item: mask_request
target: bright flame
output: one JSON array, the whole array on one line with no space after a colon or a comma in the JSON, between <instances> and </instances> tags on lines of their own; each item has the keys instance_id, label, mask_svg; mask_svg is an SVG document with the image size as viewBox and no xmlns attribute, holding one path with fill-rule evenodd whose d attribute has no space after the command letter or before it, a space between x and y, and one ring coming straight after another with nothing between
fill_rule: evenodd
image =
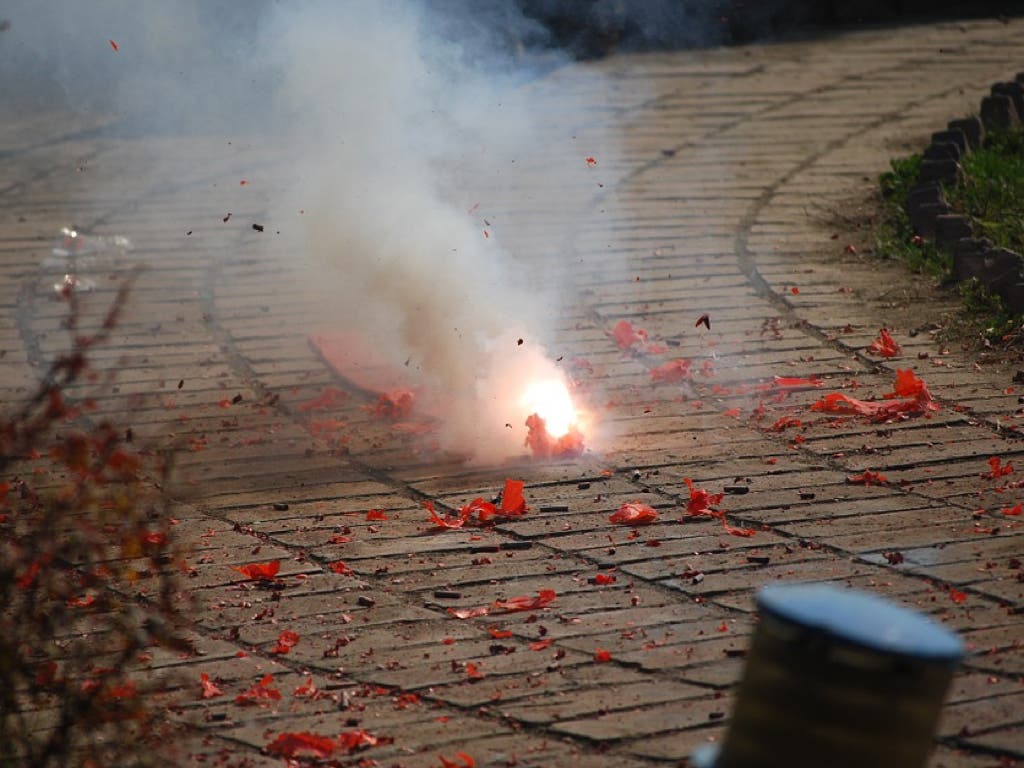
<instances>
[{"instance_id":1,"label":"bright flame","mask_svg":"<svg viewBox=\"0 0 1024 768\"><path fill-rule=\"evenodd\" d=\"M548 434L557 439L567 434L577 421L578 415L566 385L560 380L553 379L531 383L518 401L528 415L534 413L543 418Z\"/></svg>"}]
</instances>

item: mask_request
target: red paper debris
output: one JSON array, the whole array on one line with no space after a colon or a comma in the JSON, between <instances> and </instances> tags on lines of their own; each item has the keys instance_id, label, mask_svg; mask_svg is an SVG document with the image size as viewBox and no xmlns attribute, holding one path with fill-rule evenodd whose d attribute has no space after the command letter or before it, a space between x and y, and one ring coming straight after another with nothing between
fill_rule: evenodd
<instances>
[{"instance_id":1,"label":"red paper debris","mask_svg":"<svg viewBox=\"0 0 1024 768\"><path fill-rule=\"evenodd\" d=\"M300 637L296 632L285 630L280 633L276 646L271 651L270 653L282 655L288 654L293 647L299 642Z\"/></svg>"},{"instance_id":2,"label":"red paper debris","mask_svg":"<svg viewBox=\"0 0 1024 768\"><path fill-rule=\"evenodd\" d=\"M594 583L598 585L606 585L616 583L617 580L615 574L597 573L594 578Z\"/></svg>"},{"instance_id":3,"label":"red paper debris","mask_svg":"<svg viewBox=\"0 0 1024 768\"><path fill-rule=\"evenodd\" d=\"M523 493L524 485L524 481L518 480L506 479L501 501L501 514L509 516L518 516L526 513L528 509Z\"/></svg>"},{"instance_id":4,"label":"red paper debris","mask_svg":"<svg viewBox=\"0 0 1024 768\"><path fill-rule=\"evenodd\" d=\"M119 46L117 42L112 39L109 39L108 42L111 47L115 52L119 52Z\"/></svg>"},{"instance_id":5,"label":"red paper debris","mask_svg":"<svg viewBox=\"0 0 1024 768\"><path fill-rule=\"evenodd\" d=\"M585 158L585 160L586 164L591 167L596 166L597 162L595 158L591 156L589 156Z\"/></svg>"},{"instance_id":6,"label":"red paper debris","mask_svg":"<svg viewBox=\"0 0 1024 768\"><path fill-rule=\"evenodd\" d=\"M1008 461L1004 466L1001 461L1001 457L995 456L988 458L988 463L991 470L982 476L989 479L995 479L1012 473L1013 469L1012 464Z\"/></svg>"},{"instance_id":7,"label":"red paper debris","mask_svg":"<svg viewBox=\"0 0 1024 768\"><path fill-rule=\"evenodd\" d=\"M574 457L581 455L584 449L583 435L574 424L569 432L557 439L552 437L548 431L545 422L537 413L529 415L525 423L529 431L524 442L535 458Z\"/></svg>"},{"instance_id":8,"label":"red paper debris","mask_svg":"<svg viewBox=\"0 0 1024 768\"><path fill-rule=\"evenodd\" d=\"M475 513L480 522L485 522L492 516L498 514L498 509L495 504L478 497L462 507L459 511L459 517L464 520L469 520Z\"/></svg>"},{"instance_id":9,"label":"red paper debris","mask_svg":"<svg viewBox=\"0 0 1024 768\"><path fill-rule=\"evenodd\" d=\"M804 378L802 377L794 377L774 376L773 381L774 385L781 388L798 387L808 386L817 388L824 385L824 381L815 377Z\"/></svg>"},{"instance_id":10,"label":"red paper debris","mask_svg":"<svg viewBox=\"0 0 1024 768\"><path fill-rule=\"evenodd\" d=\"M370 509L366 514L366 521L383 521L389 519L387 515L383 510L377 509Z\"/></svg>"},{"instance_id":11,"label":"red paper debris","mask_svg":"<svg viewBox=\"0 0 1024 768\"><path fill-rule=\"evenodd\" d=\"M873 485L881 485L889 482L883 474L867 469L861 473L848 476L846 479L848 483L868 486Z\"/></svg>"},{"instance_id":12,"label":"red paper debris","mask_svg":"<svg viewBox=\"0 0 1024 768\"><path fill-rule=\"evenodd\" d=\"M739 407L735 407L723 411L723 415L735 418L737 418L741 415L741 411Z\"/></svg>"},{"instance_id":13,"label":"red paper debris","mask_svg":"<svg viewBox=\"0 0 1024 768\"><path fill-rule=\"evenodd\" d=\"M319 698L320 691L314 684L312 676L308 676L305 683L295 688L292 695L295 697L302 697Z\"/></svg>"},{"instance_id":14,"label":"red paper debris","mask_svg":"<svg viewBox=\"0 0 1024 768\"><path fill-rule=\"evenodd\" d=\"M613 328L611 334L619 348L625 351L632 349L635 345L645 343L648 339L648 335L647 331L641 328L635 328L628 320L620 320Z\"/></svg>"},{"instance_id":15,"label":"red paper debris","mask_svg":"<svg viewBox=\"0 0 1024 768\"><path fill-rule=\"evenodd\" d=\"M752 537L757 533L756 529L751 529L735 527L727 523L723 517L722 521L724 530L731 535L741 537Z\"/></svg>"},{"instance_id":16,"label":"red paper debris","mask_svg":"<svg viewBox=\"0 0 1024 768\"><path fill-rule=\"evenodd\" d=\"M623 503L618 510L610 516L609 520L613 523L633 526L652 523L657 519L657 513L653 508L648 505L638 501Z\"/></svg>"},{"instance_id":17,"label":"red paper debris","mask_svg":"<svg viewBox=\"0 0 1024 768\"><path fill-rule=\"evenodd\" d=\"M376 415L395 420L406 418L411 414L414 404L414 394L407 390L394 390L394 391L382 393L373 409Z\"/></svg>"},{"instance_id":18,"label":"red paper debris","mask_svg":"<svg viewBox=\"0 0 1024 768\"><path fill-rule=\"evenodd\" d=\"M235 703L241 705L247 705L258 704L263 701L281 700L281 694L279 690L269 687L273 681L273 676L269 674L264 677L247 691L236 696Z\"/></svg>"},{"instance_id":19,"label":"red paper debris","mask_svg":"<svg viewBox=\"0 0 1024 768\"><path fill-rule=\"evenodd\" d=\"M952 587L950 587L949 592L950 597L955 603L960 604L966 601L967 597L967 594Z\"/></svg>"},{"instance_id":20,"label":"red paper debris","mask_svg":"<svg viewBox=\"0 0 1024 768\"><path fill-rule=\"evenodd\" d=\"M510 630L501 630L494 627L488 627L488 631L493 638L498 639L507 639L513 636L513 632Z\"/></svg>"},{"instance_id":21,"label":"red paper debris","mask_svg":"<svg viewBox=\"0 0 1024 768\"><path fill-rule=\"evenodd\" d=\"M775 432L781 432L790 427L798 427L802 426L802 421L796 417L782 416L768 429Z\"/></svg>"},{"instance_id":22,"label":"red paper debris","mask_svg":"<svg viewBox=\"0 0 1024 768\"><path fill-rule=\"evenodd\" d=\"M597 649L594 653L594 662L599 663L610 662L612 657L610 651L603 649Z\"/></svg>"},{"instance_id":23,"label":"red paper debris","mask_svg":"<svg viewBox=\"0 0 1024 768\"><path fill-rule=\"evenodd\" d=\"M790 291L793 295L797 295L800 293L800 289L796 286L791 286Z\"/></svg>"},{"instance_id":24,"label":"red paper debris","mask_svg":"<svg viewBox=\"0 0 1024 768\"><path fill-rule=\"evenodd\" d=\"M334 573L342 575L353 575L353 571L344 561L338 560L328 564L329 569Z\"/></svg>"},{"instance_id":25,"label":"red paper debris","mask_svg":"<svg viewBox=\"0 0 1024 768\"><path fill-rule=\"evenodd\" d=\"M365 730L360 729L358 730L350 731L339 734L337 741L340 748L349 752L365 747L371 747L391 740L374 736Z\"/></svg>"},{"instance_id":26,"label":"red paper debris","mask_svg":"<svg viewBox=\"0 0 1024 768\"><path fill-rule=\"evenodd\" d=\"M695 327L698 327L703 324L709 331L711 328L709 316L707 313L700 315L695 324Z\"/></svg>"},{"instance_id":27,"label":"red paper debris","mask_svg":"<svg viewBox=\"0 0 1024 768\"><path fill-rule=\"evenodd\" d=\"M723 517L725 515L712 507L718 504L724 499L724 493L712 494L705 489L696 489L690 477L683 479L689 490L690 497L686 507L687 514L693 516L702 516Z\"/></svg>"},{"instance_id":28,"label":"red paper debris","mask_svg":"<svg viewBox=\"0 0 1024 768\"><path fill-rule=\"evenodd\" d=\"M924 381L917 377L910 369L898 370L893 392L887 393L882 397L894 401L886 403L857 400L841 393L829 393L812 405L812 410L833 413L863 415L875 421L886 421L898 418L904 415L913 415L939 410L939 405L935 403ZM902 400L892 400L897 397L909 398Z\"/></svg>"},{"instance_id":29,"label":"red paper debris","mask_svg":"<svg viewBox=\"0 0 1024 768\"><path fill-rule=\"evenodd\" d=\"M271 580L275 578L280 568L280 562L277 560L266 563L258 564L248 564L241 566L232 566L232 569L240 573L250 580Z\"/></svg>"},{"instance_id":30,"label":"red paper debris","mask_svg":"<svg viewBox=\"0 0 1024 768\"><path fill-rule=\"evenodd\" d=\"M653 380L671 383L683 380L690 380L692 376L691 368L692 364L691 360L683 358L678 358L665 363L651 370L650 375Z\"/></svg>"},{"instance_id":31,"label":"red paper debris","mask_svg":"<svg viewBox=\"0 0 1024 768\"><path fill-rule=\"evenodd\" d=\"M278 734L275 740L269 744L265 748L268 753L290 758L298 757L303 754L310 754L315 757L320 758L330 757L337 747L337 743L331 738L307 732L288 732Z\"/></svg>"},{"instance_id":32,"label":"red paper debris","mask_svg":"<svg viewBox=\"0 0 1024 768\"><path fill-rule=\"evenodd\" d=\"M301 403L297 406L298 410L305 412L330 409L336 407L347 399L350 396L344 391L332 386L326 386L320 394L316 397Z\"/></svg>"},{"instance_id":33,"label":"red paper debris","mask_svg":"<svg viewBox=\"0 0 1024 768\"><path fill-rule=\"evenodd\" d=\"M471 756L464 752L456 752L453 759L449 759L441 755L437 755L441 763L440 768L475 768L476 764L475 760Z\"/></svg>"},{"instance_id":34,"label":"red paper debris","mask_svg":"<svg viewBox=\"0 0 1024 768\"><path fill-rule=\"evenodd\" d=\"M468 516L462 516L461 512L458 516L450 516L442 517L438 515L432 501L428 500L422 503L429 513L431 521L437 526L441 528L452 529L462 528Z\"/></svg>"},{"instance_id":35,"label":"red paper debris","mask_svg":"<svg viewBox=\"0 0 1024 768\"><path fill-rule=\"evenodd\" d=\"M888 330L883 328L879 330L879 337L872 342L867 348L868 352L884 357L889 358L897 356L903 352L901 346L893 339Z\"/></svg>"},{"instance_id":36,"label":"red paper debris","mask_svg":"<svg viewBox=\"0 0 1024 768\"><path fill-rule=\"evenodd\" d=\"M479 680L484 678L485 676L473 662L466 662L465 666L465 670L468 678L472 680Z\"/></svg>"},{"instance_id":37,"label":"red paper debris","mask_svg":"<svg viewBox=\"0 0 1024 768\"><path fill-rule=\"evenodd\" d=\"M1008 516L1018 516L1022 515L1022 510L1024 510L1024 503L1018 503L1012 507L1001 508L1001 514Z\"/></svg>"},{"instance_id":38,"label":"red paper debris","mask_svg":"<svg viewBox=\"0 0 1024 768\"><path fill-rule=\"evenodd\" d=\"M530 643L529 646L530 650L535 651L540 651L545 649L549 647L553 642L553 638L545 638Z\"/></svg>"},{"instance_id":39,"label":"red paper debris","mask_svg":"<svg viewBox=\"0 0 1024 768\"><path fill-rule=\"evenodd\" d=\"M201 673L200 679L202 690L202 698L207 699L224 695L224 692L216 685L212 681L207 673Z\"/></svg>"},{"instance_id":40,"label":"red paper debris","mask_svg":"<svg viewBox=\"0 0 1024 768\"><path fill-rule=\"evenodd\" d=\"M536 597L520 596L511 598L508 600L496 600L493 605L494 608L510 612L515 612L533 610L543 608L553 601L556 597L555 591L550 589L541 589Z\"/></svg>"}]
</instances>

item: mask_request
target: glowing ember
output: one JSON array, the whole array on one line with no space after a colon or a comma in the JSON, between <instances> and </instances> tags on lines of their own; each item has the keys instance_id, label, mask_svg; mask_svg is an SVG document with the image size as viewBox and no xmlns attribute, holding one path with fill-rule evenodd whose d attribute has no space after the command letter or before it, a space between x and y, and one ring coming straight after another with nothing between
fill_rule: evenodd
<instances>
[{"instance_id":1,"label":"glowing ember","mask_svg":"<svg viewBox=\"0 0 1024 768\"><path fill-rule=\"evenodd\" d=\"M552 379L531 383L520 399L520 404L529 414L535 414L542 420L548 434L557 440L570 433L577 421L577 413L567 387L562 381Z\"/></svg>"}]
</instances>

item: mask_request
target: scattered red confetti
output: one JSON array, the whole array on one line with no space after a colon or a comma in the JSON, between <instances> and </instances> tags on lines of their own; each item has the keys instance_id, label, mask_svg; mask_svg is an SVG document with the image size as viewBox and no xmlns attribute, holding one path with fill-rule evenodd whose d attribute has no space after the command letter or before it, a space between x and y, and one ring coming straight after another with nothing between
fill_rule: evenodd
<instances>
[{"instance_id":1,"label":"scattered red confetti","mask_svg":"<svg viewBox=\"0 0 1024 768\"><path fill-rule=\"evenodd\" d=\"M867 469L861 473L848 476L846 479L848 483L868 486L873 485L881 485L889 482L883 474Z\"/></svg>"},{"instance_id":2,"label":"scattered red confetti","mask_svg":"<svg viewBox=\"0 0 1024 768\"><path fill-rule=\"evenodd\" d=\"M867 348L868 352L884 357L889 358L897 356L902 353L902 347L893 339L888 330L883 328L879 330L879 337L872 342Z\"/></svg>"},{"instance_id":3,"label":"scattered red confetti","mask_svg":"<svg viewBox=\"0 0 1024 768\"><path fill-rule=\"evenodd\" d=\"M202 698L207 699L224 695L224 692L216 685L212 682L210 676L206 673L201 673L200 679L202 690Z\"/></svg>"},{"instance_id":4,"label":"scattered red confetti","mask_svg":"<svg viewBox=\"0 0 1024 768\"><path fill-rule=\"evenodd\" d=\"M1012 464L1008 461L1004 466L1001 461L1001 457L995 456L988 458L988 463L991 470L982 476L989 479L995 479L1012 473L1013 469Z\"/></svg>"},{"instance_id":5,"label":"scattered red confetti","mask_svg":"<svg viewBox=\"0 0 1024 768\"><path fill-rule=\"evenodd\" d=\"M384 521L389 519L387 515L383 510L377 509L370 509L366 514L366 521Z\"/></svg>"},{"instance_id":6,"label":"scattered red confetti","mask_svg":"<svg viewBox=\"0 0 1024 768\"><path fill-rule=\"evenodd\" d=\"M651 370L650 373L651 378L656 381L662 381L671 383L683 380L690 380L692 376L691 368L692 364L691 360L683 358L679 358L665 363Z\"/></svg>"},{"instance_id":7,"label":"scattered red confetti","mask_svg":"<svg viewBox=\"0 0 1024 768\"><path fill-rule=\"evenodd\" d=\"M232 566L232 569L240 573L250 580L271 580L275 578L280 568L280 562L277 560L266 563L258 564L249 564L241 566Z\"/></svg>"},{"instance_id":8,"label":"scattered red confetti","mask_svg":"<svg viewBox=\"0 0 1024 768\"><path fill-rule=\"evenodd\" d=\"M530 650L535 651L539 651L544 650L550 646L553 642L553 638L545 638L530 643L529 646Z\"/></svg>"},{"instance_id":9,"label":"scattered red confetti","mask_svg":"<svg viewBox=\"0 0 1024 768\"><path fill-rule=\"evenodd\" d=\"M800 294L800 289L796 286L792 286L790 289L791 294L796 295Z\"/></svg>"},{"instance_id":10,"label":"scattered red confetti","mask_svg":"<svg viewBox=\"0 0 1024 768\"><path fill-rule=\"evenodd\" d=\"M722 624L717 627L717 631L721 633L723 633L728 632L729 628L727 622L722 621Z\"/></svg>"},{"instance_id":11,"label":"scattered red confetti","mask_svg":"<svg viewBox=\"0 0 1024 768\"><path fill-rule=\"evenodd\" d=\"M331 756L337 747L337 743L331 738L307 732L287 732L278 734L274 741L267 745L265 749L268 753L290 758L298 757L302 754L309 754L318 758L325 758Z\"/></svg>"},{"instance_id":12,"label":"scattered red confetti","mask_svg":"<svg viewBox=\"0 0 1024 768\"><path fill-rule=\"evenodd\" d=\"M466 662L465 666L465 670L468 678L472 680L479 680L485 677L484 673L480 671L476 664L472 662Z\"/></svg>"},{"instance_id":13,"label":"scattered red confetti","mask_svg":"<svg viewBox=\"0 0 1024 768\"><path fill-rule=\"evenodd\" d=\"M533 610L545 607L556 598L556 594L554 590L548 589L541 589L536 597L514 597L508 600L498 600L493 604L494 608L510 612L515 612Z\"/></svg>"},{"instance_id":14,"label":"scattered red confetti","mask_svg":"<svg viewBox=\"0 0 1024 768\"><path fill-rule=\"evenodd\" d=\"M594 662L599 663L610 662L612 657L610 651L603 649L597 649L594 653Z\"/></svg>"},{"instance_id":15,"label":"scattered red confetti","mask_svg":"<svg viewBox=\"0 0 1024 768\"><path fill-rule=\"evenodd\" d=\"M703 325L709 330L711 330L711 326L709 316L707 313L700 315L695 324L695 327L700 327L698 326Z\"/></svg>"},{"instance_id":16,"label":"scattered red confetti","mask_svg":"<svg viewBox=\"0 0 1024 768\"><path fill-rule=\"evenodd\" d=\"M382 393L373 409L376 415L395 420L406 418L411 414L414 404L414 394L407 390L394 390L394 391Z\"/></svg>"},{"instance_id":17,"label":"scattered red confetti","mask_svg":"<svg viewBox=\"0 0 1024 768\"><path fill-rule=\"evenodd\" d=\"M513 636L513 632L510 630L502 630L495 627L488 627L488 631L493 638L498 639L507 639Z\"/></svg>"},{"instance_id":18,"label":"scattered red confetti","mask_svg":"<svg viewBox=\"0 0 1024 768\"><path fill-rule=\"evenodd\" d=\"M1019 502L1013 507L1007 507L1001 509L1001 514L1008 516L1018 516L1022 515L1022 510L1024 510L1024 503Z\"/></svg>"},{"instance_id":19,"label":"scattered red confetti","mask_svg":"<svg viewBox=\"0 0 1024 768\"><path fill-rule=\"evenodd\" d=\"M591 156L585 157L585 161L588 166L592 167L596 166L597 162L595 158Z\"/></svg>"},{"instance_id":20,"label":"scattered red confetti","mask_svg":"<svg viewBox=\"0 0 1024 768\"><path fill-rule=\"evenodd\" d=\"M617 579L614 574L599 573L594 576L594 583L598 585L606 585L616 583Z\"/></svg>"},{"instance_id":21,"label":"scattered red confetti","mask_svg":"<svg viewBox=\"0 0 1024 768\"><path fill-rule=\"evenodd\" d=\"M319 698L320 691L314 684L312 676L308 676L305 683L295 688L293 692L293 697L302 697Z\"/></svg>"},{"instance_id":22,"label":"scattered red confetti","mask_svg":"<svg viewBox=\"0 0 1024 768\"><path fill-rule=\"evenodd\" d=\"M236 696L235 703L241 705L246 705L257 704L262 701L281 700L281 695L280 691L269 686L273 681L273 676L269 674L264 677L247 691Z\"/></svg>"},{"instance_id":23,"label":"scattered red confetti","mask_svg":"<svg viewBox=\"0 0 1024 768\"><path fill-rule=\"evenodd\" d=\"M438 758L441 762L440 768L475 768L476 764L474 758L464 752L455 752L454 759L450 759L438 754Z\"/></svg>"},{"instance_id":24,"label":"scattered red confetti","mask_svg":"<svg viewBox=\"0 0 1024 768\"><path fill-rule=\"evenodd\" d=\"M87 595L87 596L71 598L66 601L66 605L70 607L76 607L83 608L91 606L95 603L95 596L91 595Z\"/></svg>"},{"instance_id":25,"label":"scattered red confetti","mask_svg":"<svg viewBox=\"0 0 1024 768\"><path fill-rule=\"evenodd\" d=\"M567 433L556 439L551 436L543 419L536 412L528 417L525 424L529 430L524 444L530 448L532 455L536 458L567 457L573 457L581 455L584 449L583 435L574 424Z\"/></svg>"},{"instance_id":26,"label":"scattered red confetti","mask_svg":"<svg viewBox=\"0 0 1024 768\"><path fill-rule=\"evenodd\" d=\"M684 478L684 483L688 486L690 497L686 508L687 514L694 516L701 516L724 517L724 513L720 512L712 507L722 502L725 493L711 494L705 489L696 489L690 478Z\"/></svg>"},{"instance_id":27,"label":"scattered red confetti","mask_svg":"<svg viewBox=\"0 0 1024 768\"><path fill-rule=\"evenodd\" d=\"M280 633L276 646L271 651L270 653L282 655L288 654L293 647L299 642L300 636L294 632L289 630L285 630Z\"/></svg>"},{"instance_id":28,"label":"scattered red confetti","mask_svg":"<svg viewBox=\"0 0 1024 768\"><path fill-rule=\"evenodd\" d=\"M119 46L117 42L112 39L109 39L108 42L111 47L115 52L119 52Z\"/></svg>"},{"instance_id":29,"label":"scattered red confetti","mask_svg":"<svg viewBox=\"0 0 1024 768\"><path fill-rule=\"evenodd\" d=\"M728 417L738 418L741 414L740 408L736 407L729 409L725 410L722 412L724 416L730 416Z\"/></svg>"},{"instance_id":30,"label":"scattered red confetti","mask_svg":"<svg viewBox=\"0 0 1024 768\"><path fill-rule=\"evenodd\" d=\"M618 510L609 517L611 523L634 526L652 523L657 519L657 513L653 508L646 504L638 501L623 503Z\"/></svg>"},{"instance_id":31,"label":"scattered red confetti","mask_svg":"<svg viewBox=\"0 0 1024 768\"><path fill-rule=\"evenodd\" d=\"M375 736L364 730L361 729L340 733L337 740L339 746L343 749L349 752L365 747L370 747L391 741L390 740Z\"/></svg>"},{"instance_id":32,"label":"scattered red confetti","mask_svg":"<svg viewBox=\"0 0 1024 768\"><path fill-rule=\"evenodd\" d=\"M781 432L790 427L798 427L802 426L802 421L798 418L787 416L782 416L768 428L774 432Z\"/></svg>"},{"instance_id":33,"label":"scattered red confetti","mask_svg":"<svg viewBox=\"0 0 1024 768\"><path fill-rule=\"evenodd\" d=\"M967 595L965 592L957 590L950 586L949 593L950 597L955 603L960 604L966 601Z\"/></svg>"},{"instance_id":34,"label":"scattered red confetti","mask_svg":"<svg viewBox=\"0 0 1024 768\"><path fill-rule=\"evenodd\" d=\"M297 407L299 411L307 412L312 411L329 409L337 406L343 402L349 397L348 393L333 386L329 386L324 388L320 395L304 402L300 403Z\"/></svg>"},{"instance_id":35,"label":"scattered red confetti","mask_svg":"<svg viewBox=\"0 0 1024 768\"><path fill-rule=\"evenodd\" d=\"M354 571L343 561L339 560L333 562L328 565L329 569L334 573L342 575L353 575Z\"/></svg>"}]
</instances>

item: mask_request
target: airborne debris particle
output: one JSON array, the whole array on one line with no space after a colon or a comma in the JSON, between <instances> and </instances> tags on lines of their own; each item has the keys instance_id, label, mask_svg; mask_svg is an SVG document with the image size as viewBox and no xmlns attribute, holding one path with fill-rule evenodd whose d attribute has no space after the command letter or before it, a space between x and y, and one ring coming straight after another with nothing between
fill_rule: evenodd
<instances>
[{"instance_id":1,"label":"airborne debris particle","mask_svg":"<svg viewBox=\"0 0 1024 768\"><path fill-rule=\"evenodd\" d=\"M119 46L113 39L109 39L108 42L111 47L115 52L119 52Z\"/></svg>"},{"instance_id":2,"label":"airborne debris particle","mask_svg":"<svg viewBox=\"0 0 1024 768\"><path fill-rule=\"evenodd\" d=\"M252 229L257 232L261 232L261 234L264 230L264 226L263 225L254 223L253 225L252 223Z\"/></svg>"},{"instance_id":3,"label":"airborne debris particle","mask_svg":"<svg viewBox=\"0 0 1024 768\"><path fill-rule=\"evenodd\" d=\"M232 214L233 213L229 212L221 219L224 223L228 222L232 215Z\"/></svg>"},{"instance_id":4,"label":"airborne debris particle","mask_svg":"<svg viewBox=\"0 0 1024 768\"><path fill-rule=\"evenodd\" d=\"M704 325L709 331L711 328L709 316L707 313L700 315L695 324L695 327L699 327L700 325Z\"/></svg>"}]
</instances>

